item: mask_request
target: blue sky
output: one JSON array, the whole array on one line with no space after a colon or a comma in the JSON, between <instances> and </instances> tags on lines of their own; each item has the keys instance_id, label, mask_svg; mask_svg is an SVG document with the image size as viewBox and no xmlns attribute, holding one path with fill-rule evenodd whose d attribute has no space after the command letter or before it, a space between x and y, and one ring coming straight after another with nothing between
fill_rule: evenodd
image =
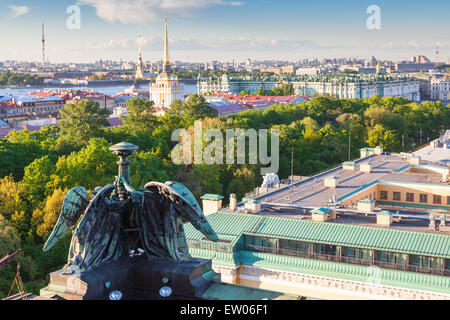
<instances>
[{"instance_id":1,"label":"blue sky","mask_svg":"<svg viewBox=\"0 0 450 320\"><path fill-rule=\"evenodd\" d=\"M295 61L303 58L344 57L368 57L372 55L382 59L407 59L412 55L423 54L434 60L435 47L439 43L441 61L450 58L450 0L413 1L401 0L351 0L329 1L280 0L276 1L259 0L43 0L0 0L0 25L2 32L2 44L0 52L0 60L41 60L41 23L46 22L47 54L50 60L56 62L88 62L100 59L135 60L137 55L137 37L142 34L144 41L143 59L147 61L156 61L162 58L163 14L169 12L169 31L172 60L194 61L217 60L226 61L252 59L282 59ZM66 26L67 6L78 4L81 10L81 29L69 30ZM366 12L368 5L378 5L381 10L381 30L369 30L365 24L369 16Z\"/></svg>"}]
</instances>

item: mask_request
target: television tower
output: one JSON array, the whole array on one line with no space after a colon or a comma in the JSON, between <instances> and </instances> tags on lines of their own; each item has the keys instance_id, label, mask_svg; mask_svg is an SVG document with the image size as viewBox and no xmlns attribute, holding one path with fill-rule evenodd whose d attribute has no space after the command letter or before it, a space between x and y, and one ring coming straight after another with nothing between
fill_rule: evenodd
<instances>
[{"instance_id":1,"label":"television tower","mask_svg":"<svg viewBox=\"0 0 450 320\"><path fill-rule=\"evenodd\" d=\"M436 48L436 53L435 51L436 55L436 64L440 63L439 62L439 45L437 45Z\"/></svg>"},{"instance_id":2,"label":"television tower","mask_svg":"<svg viewBox=\"0 0 450 320\"><path fill-rule=\"evenodd\" d=\"M44 27L44 23L42 23L42 70L45 71L45 36Z\"/></svg>"}]
</instances>

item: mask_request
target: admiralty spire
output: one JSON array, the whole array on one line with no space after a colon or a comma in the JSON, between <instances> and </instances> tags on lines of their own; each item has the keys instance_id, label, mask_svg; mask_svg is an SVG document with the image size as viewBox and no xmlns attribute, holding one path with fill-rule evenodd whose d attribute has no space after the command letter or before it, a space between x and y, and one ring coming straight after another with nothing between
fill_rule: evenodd
<instances>
[{"instance_id":1,"label":"admiralty spire","mask_svg":"<svg viewBox=\"0 0 450 320\"><path fill-rule=\"evenodd\" d=\"M151 84L150 89L150 99L154 102L159 114L162 114L169 109L172 102L176 100L180 100L183 101L184 97L184 85L179 83L177 76L173 74L170 61L169 48L168 23L168 14L165 15L164 56L162 72L157 77L154 83Z\"/></svg>"}]
</instances>

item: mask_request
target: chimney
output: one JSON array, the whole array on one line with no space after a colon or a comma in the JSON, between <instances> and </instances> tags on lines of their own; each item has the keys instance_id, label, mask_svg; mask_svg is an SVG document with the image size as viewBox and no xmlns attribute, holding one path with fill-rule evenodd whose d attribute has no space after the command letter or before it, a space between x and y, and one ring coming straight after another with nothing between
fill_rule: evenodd
<instances>
[{"instance_id":1,"label":"chimney","mask_svg":"<svg viewBox=\"0 0 450 320\"><path fill-rule=\"evenodd\" d=\"M355 164L355 162L351 161L345 161L347 162L343 162L343 170L346 171L354 171L356 167Z\"/></svg>"},{"instance_id":2,"label":"chimney","mask_svg":"<svg viewBox=\"0 0 450 320\"><path fill-rule=\"evenodd\" d=\"M202 200L203 212L206 216L207 215L220 211L222 208L222 202L223 196L211 194L205 194L205 195L201 197Z\"/></svg>"},{"instance_id":3,"label":"chimney","mask_svg":"<svg viewBox=\"0 0 450 320\"><path fill-rule=\"evenodd\" d=\"M364 163L366 164L361 164L360 167L360 172L371 173L372 171L373 165L370 163Z\"/></svg>"},{"instance_id":4,"label":"chimney","mask_svg":"<svg viewBox=\"0 0 450 320\"><path fill-rule=\"evenodd\" d=\"M311 211L311 215L312 221L325 222L329 220L330 220L330 209L326 208L317 208Z\"/></svg>"},{"instance_id":5,"label":"chimney","mask_svg":"<svg viewBox=\"0 0 450 320\"><path fill-rule=\"evenodd\" d=\"M251 212L255 213L260 211L261 209L261 203L258 201L253 199L249 199L245 204L245 209L249 210Z\"/></svg>"},{"instance_id":6,"label":"chimney","mask_svg":"<svg viewBox=\"0 0 450 320\"><path fill-rule=\"evenodd\" d=\"M441 220L439 228L440 233L441 232L447 232L446 225L447 216L445 215L441 215Z\"/></svg>"},{"instance_id":7,"label":"chimney","mask_svg":"<svg viewBox=\"0 0 450 320\"><path fill-rule=\"evenodd\" d=\"M414 156L409 159L409 163L413 165L420 165L420 157L416 156L415 158Z\"/></svg>"},{"instance_id":8,"label":"chimney","mask_svg":"<svg viewBox=\"0 0 450 320\"><path fill-rule=\"evenodd\" d=\"M429 219L429 230L432 231L436 231L435 218L436 217L432 214L430 214Z\"/></svg>"},{"instance_id":9,"label":"chimney","mask_svg":"<svg viewBox=\"0 0 450 320\"><path fill-rule=\"evenodd\" d=\"M377 225L389 227L393 222L393 218L392 213L391 213L387 211L381 211L383 212L378 212L376 218L377 216Z\"/></svg>"},{"instance_id":10,"label":"chimney","mask_svg":"<svg viewBox=\"0 0 450 320\"><path fill-rule=\"evenodd\" d=\"M383 148L380 146L378 146L374 148L374 154L378 155L382 155L384 152Z\"/></svg>"},{"instance_id":11,"label":"chimney","mask_svg":"<svg viewBox=\"0 0 450 320\"><path fill-rule=\"evenodd\" d=\"M373 212L375 209L375 201L369 198L364 198L366 199L359 200L357 203L357 210L361 212Z\"/></svg>"},{"instance_id":12,"label":"chimney","mask_svg":"<svg viewBox=\"0 0 450 320\"><path fill-rule=\"evenodd\" d=\"M235 211L237 207L237 201L236 196L235 194L231 194L230 197L230 204L229 206L231 211Z\"/></svg>"},{"instance_id":13,"label":"chimney","mask_svg":"<svg viewBox=\"0 0 450 320\"><path fill-rule=\"evenodd\" d=\"M324 186L327 187L335 188L338 184L338 178L334 176L332 177L328 177L324 179Z\"/></svg>"}]
</instances>

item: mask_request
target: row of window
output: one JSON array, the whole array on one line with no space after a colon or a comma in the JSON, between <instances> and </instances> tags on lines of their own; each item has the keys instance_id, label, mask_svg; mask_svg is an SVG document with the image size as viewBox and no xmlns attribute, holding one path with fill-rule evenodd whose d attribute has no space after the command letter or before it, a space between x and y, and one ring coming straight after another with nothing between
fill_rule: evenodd
<instances>
[{"instance_id":1,"label":"row of window","mask_svg":"<svg viewBox=\"0 0 450 320\"><path fill-rule=\"evenodd\" d=\"M443 204L443 197L439 195L433 195L432 198L432 203L435 204ZM392 195L392 200L397 201L403 201L401 192L393 192ZM414 193L408 193L407 191L405 199L408 202L416 202L415 195ZM429 199L427 194L419 194L419 199L417 200L421 203L428 203ZM386 191L380 191L380 200L389 200L388 197L388 192ZM446 196L446 204L450 206L450 196Z\"/></svg>"},{"instance_id":2,"label":"row of window","mask_svg":"<svg viewBox=\"0 0 450 320\"><path fill-rule=\"evenodd\" d=\"M245 250L303 257L310 255L314 258L316 257L320 259L320 255L329 260L338 260L338 246L292 240L278 239L244 235L244 246ZM414 255L383 251L374 251L373 263L382 265L389 264L393 264L405 271L407 269L400 266L416 268L422 268L442 270L442 258ZM351 247L341 247L340 257L341 261L358 264L371 265L371 250ZM450 272L450 259L445 259L444 266L446 275ZM422 272L418 269L417 272Z\"/></svg>"}]
</instances>

